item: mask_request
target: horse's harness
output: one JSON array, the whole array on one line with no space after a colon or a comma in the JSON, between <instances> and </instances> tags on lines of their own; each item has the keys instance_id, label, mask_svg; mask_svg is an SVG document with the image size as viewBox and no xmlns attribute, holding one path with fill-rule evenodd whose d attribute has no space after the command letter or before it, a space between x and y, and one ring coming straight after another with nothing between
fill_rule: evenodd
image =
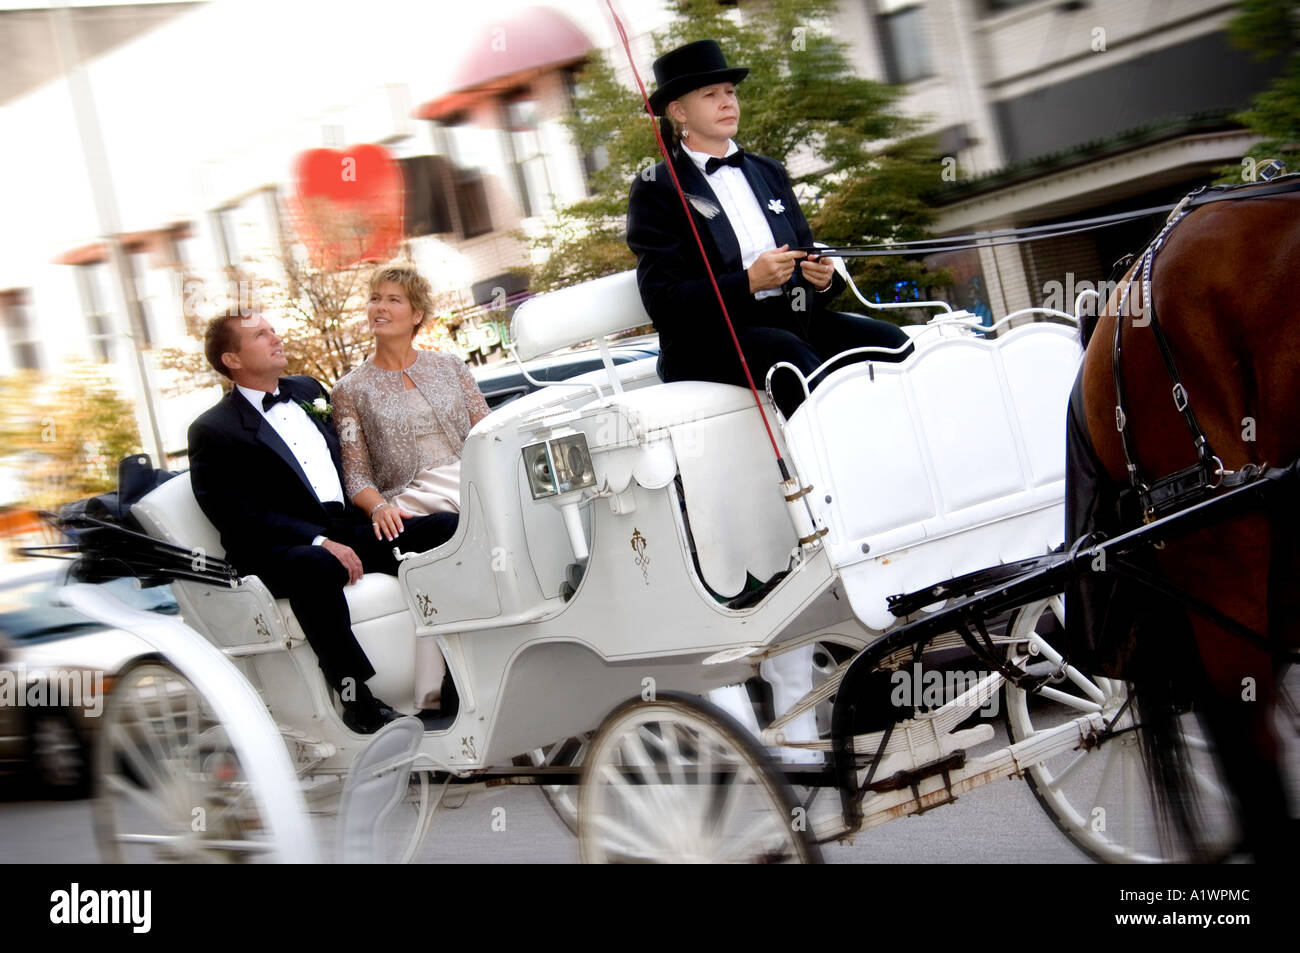
<instances>
[{"instance_id":1,"label":"horse's harness","mask_svg":"<svg viewBox=\"0 0 1300 953\"><path fill-rule=\"evenodd\" d=\"M1141 273L1143 323L1134 322L1134 328L1149 325L1169 378L1174 405L1188 426L1197 456L1197 463L1150 482L1144 478L1129 440L1121 366L1123 317L1129 305L1133 282L1131 277L1118 302L1112 349L1113 376L1116 394L1115 419L1129 479L1129 488L1120 495L1137 495L1144 523L1181 509L1223 485L1239 485L1257 478L1266 468L1250 464L1237 471L1226 471L1200 427L1181 379L1167 338L1159 322L1151 289L1151 276L1155 259L1170 232L1193 208L1219 201L1257 197L1300 190L1300 173L1294 173L1266 183L1249 183L1244 185L1203 187L1187 195L1172 212L1158 235L1144 251L1137 265Z\"/></svg>"}]
</instances>

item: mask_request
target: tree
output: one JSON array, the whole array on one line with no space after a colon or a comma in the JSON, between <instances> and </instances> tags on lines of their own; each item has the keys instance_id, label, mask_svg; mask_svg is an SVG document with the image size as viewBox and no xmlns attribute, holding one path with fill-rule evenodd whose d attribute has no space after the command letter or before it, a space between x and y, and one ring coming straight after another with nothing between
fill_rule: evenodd
<instances>
[{"instance_id":1,"label":"tree","mask_svg":"<svg viewBox=\"0 0 1300 953\"><path fill-rule=\"evenodd\" d=\"M32 372L0 380L0 444L7 462L22 469L27 490L25 502L33 508L52 510L65 503L91 496L116 488L118 461L142 450L132 405L120 395L114 384L95 367L80 363L71 365L54 381Z\"/></svg>"},{"instance_id":2,"label":"tree","mask_svg":"<svg viewBox=\"0 0 1300 953\"><path fill-rule=\"evenodd\" d=\"M370 226L345 212L331 218L316 210L316 231L326 230L318 239L331 253L319 256L303 245L286 243L280 254L269 258L251 258L229 275L222 295L206 295L199 289L185 295L185 317L197 338L210 315L196 313L195 305L210 301L213 313L248 314L255 310L266 314L284 340L289 375L308 374L331 388L343 375L364 361L374 345L365 320L366 291L376 263L355 261L366 243ZM171 390L192 389L197 383L228 385L228 381L211 369L200 347L164 348L157 351L158 366L178 373ZM435 292L434 308L417 342L446 341L450 310L461 303L456 291ZM339 251L350 247L356 254Z\"/></svg>"},{"instance_id":3,"label":"tree","mask_svg":"<svg viewBox=\"0 0 1300 953\"><path fill-rule=\"evenodd\" d=\"M751 69L739 90L742 110L740 140L745 149L775 158L788 166L792 156L816 155L825 165L793 177L806 213L820 240L841 244L922 238L932 215L921 196L939 183L941 169L929 141L911 138L918 124L891 111L899 94L894 87L853 75L842 46L826 33L836 0L756 0L740 4L739 16L712 0L680 0L676 6L679 18L654 39L656 55L696 39L717 38L733 64ZM586 154L603 150L609 163L591 176L592 197L560 209L553 229L533 243L549 255L530 275L533 290L546 290L633 267L635 262L625 243L627 194L632 178L659 160L655 138L638 92L621 82L610 59L594 55L580 75L568 126L579 150ZM936 283L921 265L894 258L848 260L864 293L891 291L895 282Z\"/></svg>"},{"instance_id":4,"label":"tree","mask_svg":"<svg viewBox=\"0 0 1300 953\"><path fill-rule=\"evenodd\" d=\"M1249 108L1233 117L1262 138L1244 155L1242 164L1222 168L1223 182L1240 182L1243 178L1252 179L1255 166L1271 158L1281 159L1291 172L1300 171L1300 0L1244 0L1228 28L1230 38L1234 45L1249 51L1257 60L1267 60L1282 56L1288 57L1270 88L1255 97Z\"/></svg>"}]
</instances>

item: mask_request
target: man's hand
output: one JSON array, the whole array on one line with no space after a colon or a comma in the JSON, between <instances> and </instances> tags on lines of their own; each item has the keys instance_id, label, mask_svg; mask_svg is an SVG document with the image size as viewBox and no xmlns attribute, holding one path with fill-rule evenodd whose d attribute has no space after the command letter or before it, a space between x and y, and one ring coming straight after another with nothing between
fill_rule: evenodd
<instances>
[{"instance_id":1,"label":"man's hand","mask_svg":"<svg viewBox=\"0 0 1300 953\"><path fill-rule=\"evenodd\" d=\"M778 248L763 252L747 270L750 293L779 288L792 276L797 260L806 256L803 251L788 251L789 245L783 245Z\"/></svg>"},{"instance_id":2,"label":"man's hand","mask_svg":"<svg viewBox=\"0 0 1300 953\"><path fill-rule=\"evenodd\" d=\"M833 263L827 259L819 256L810 256L803 261L800 267L804 276L812 285L817 292L827 291L832 283L835 269Z\"/></svg>"},{"instance_id":3,"label":"man's hand","mask_svg":"<svg viewBox=\"0 0 1300 953\"><path fill-rule=\"evenodd\" d=\"M349 584L354 584L362 578L364 571L361 561L352 548L329 539L325 539L319 544L338 559L348 571L349 577Z\"/></svg>"}]
</instances>

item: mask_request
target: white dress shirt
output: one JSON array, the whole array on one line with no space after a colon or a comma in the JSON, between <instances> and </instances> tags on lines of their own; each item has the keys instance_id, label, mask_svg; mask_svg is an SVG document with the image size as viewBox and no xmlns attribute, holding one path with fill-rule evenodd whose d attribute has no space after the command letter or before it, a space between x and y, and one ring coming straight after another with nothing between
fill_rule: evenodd
<instances>
[{"instance_id":1,"label":"white dress shirt","mask_svg":"<svg viewBox=\"0 0 1300 953\"><path fill-rule=\"evenodd\" d=\"M711 156L691 149L683 143L682 149L704 174L735 233L739 244L743 268L747 270L762 253L777 248L767 217L742 170L737 167L727 165L719 166L711 175L705 172L706 163ZM753 296L757 299L780 295L780 288L760 291ZM733 140L729 140L725 157L739 151Z\"/></svg>"},{"instance_id":2,"label":"white dress shirt","mask_svg":"<svg viewBox=\"0 0 1300 953\"><path fill-rule=\"evenodd\" d=\"M263 399L266 392L236 385L237 389L267 421L285 443L300 465L320 502L344 502L343 490L327 444L321 432L308 417L306 411L294 400L276 403L269 411L263 409ZM321 536L312 541L317 545L327 537ZM272 393L279 394L278 386Z\"/></svg>"}]
</instances>

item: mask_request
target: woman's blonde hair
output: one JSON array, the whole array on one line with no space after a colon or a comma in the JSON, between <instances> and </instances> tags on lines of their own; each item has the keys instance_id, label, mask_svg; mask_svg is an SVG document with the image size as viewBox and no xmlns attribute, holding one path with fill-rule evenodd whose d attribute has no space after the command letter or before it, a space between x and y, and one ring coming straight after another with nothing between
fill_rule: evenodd
<instances>
[{"instance_id":1,"label":"woman's blonde hair","mask_svg":"<svg viewBox=\"0 0 1300 953\"><path fill-rule=\"evenodd\" d=\"M369 283L369 292L372 296L383 282L391 282L399 285L414 310L424 315L416 329L417 334L429 318L432 310L432 292L430 283L418 270L414 265L403 262L394 262L378 267L371 276Z\"/></svg>"}]
</instances>

